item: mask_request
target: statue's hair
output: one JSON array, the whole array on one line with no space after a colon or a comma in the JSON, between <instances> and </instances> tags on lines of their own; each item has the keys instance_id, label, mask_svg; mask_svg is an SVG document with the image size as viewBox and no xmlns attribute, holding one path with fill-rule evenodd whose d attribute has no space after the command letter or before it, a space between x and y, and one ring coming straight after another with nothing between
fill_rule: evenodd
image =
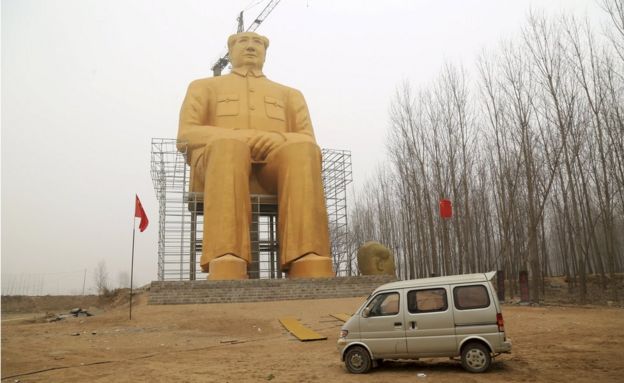
<instances>
[{"instance_id":1,"label":"statue's hair","mask_svg":"<svg viewBox=\"0 0 624 383\"><path fill-rule=\"evenodd\" d=\"M269 39L266 37L258 34L254 32L243 32L235 34L229 36L227 44L228 44L228 48L230 51L233 45L240 36L244 34L249 34L254 35L259 38L261 39L261 40L264 44L265 49L267 49L269 45Z\"/></svg>"}]
</instances>

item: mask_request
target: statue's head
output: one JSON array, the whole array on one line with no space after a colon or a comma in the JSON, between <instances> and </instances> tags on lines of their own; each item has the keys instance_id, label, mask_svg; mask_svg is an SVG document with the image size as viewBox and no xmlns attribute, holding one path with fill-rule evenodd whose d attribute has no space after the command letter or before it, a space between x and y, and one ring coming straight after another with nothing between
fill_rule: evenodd
<instances>
[{"instance_id":1,"label":"statue's head","mask_svg":"<svg viewBox=\"0 0 624 383\"><path fill-rule=\"evenodd\" d=\"M268 38L253 32L244 32L231 35L228 39L228 47L230 60L234 68L247 67L250 69L262 69L265 60L266 50L269 46L269 42Z\"/></svg>"},{"instance_id":2,"label":"statue's head","mask_svg":"<svg viewBox=\"0 0 624 383\"><path fill-rule=\"evenodd\" d=\"M366 275L395 275L395 265L394 258L390 250L378 242L370 241L365 243L359 248L357 253L358 265L361 274Z\"/></svg>"}]
</instances>

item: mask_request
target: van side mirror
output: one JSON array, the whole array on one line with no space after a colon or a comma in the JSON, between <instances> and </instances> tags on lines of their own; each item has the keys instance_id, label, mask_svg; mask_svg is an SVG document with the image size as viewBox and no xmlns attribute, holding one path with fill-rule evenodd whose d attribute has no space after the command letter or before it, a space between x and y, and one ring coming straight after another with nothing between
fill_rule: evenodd
<instances>
[{"instance_id":1,"label":"van side mirror","mask_svg":"<svg viewBox=\"0 0 624 383\"><path fill-rule=\"evenodd\" d=\"M369 315L371 310L370 307L366 307L362 312L362 316L363 318L367 318Z\"/></svg>"}]
</instances>

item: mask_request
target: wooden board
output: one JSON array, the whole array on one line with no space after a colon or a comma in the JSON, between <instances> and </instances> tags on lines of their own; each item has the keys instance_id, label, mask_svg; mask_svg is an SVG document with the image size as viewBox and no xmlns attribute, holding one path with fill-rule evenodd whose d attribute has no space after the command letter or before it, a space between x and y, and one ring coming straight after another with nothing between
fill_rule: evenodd
<instances>
[{"instance_id":1,"label":"wooden board","mask_svg":"<svg viewBox=\"0 0 624 383\"><path fill-rule=\"evenodd\" d=\"M279 318L280 323L294 336L300 340L303 341L326 340L327 338L304 326L297 319L290 317L285 317L283 318Z\"/></svg>"},{"instance_id":2,"label":"wooden board","mask_svg":"<svg viewBox=\"0 0 624 383\"><path fill-rule=\"evenodd\" d=\"M344 313L335 313L329 315L343 322L346 322L352 315Z\"/></svg>"}]
</instances>

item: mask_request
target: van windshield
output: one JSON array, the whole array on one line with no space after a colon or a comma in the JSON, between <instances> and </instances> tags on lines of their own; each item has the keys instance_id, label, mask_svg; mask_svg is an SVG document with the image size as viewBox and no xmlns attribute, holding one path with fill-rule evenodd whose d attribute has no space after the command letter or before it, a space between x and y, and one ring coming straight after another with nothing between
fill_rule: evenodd
<instances>
[{"instance_id":1,"label":"van windshield","mask_svg":"<svg viewBox=\"0 0 624 383\"><path fill-rule=\"evenodd\" d=\"M392 292L390 293L383 293L376 296L370 302L366 307L364 311L367 317L371 317L384 316L394 315L398 314L399 310L399 302L400 300L398 292Z\"/></svg>"}]
</instances>

